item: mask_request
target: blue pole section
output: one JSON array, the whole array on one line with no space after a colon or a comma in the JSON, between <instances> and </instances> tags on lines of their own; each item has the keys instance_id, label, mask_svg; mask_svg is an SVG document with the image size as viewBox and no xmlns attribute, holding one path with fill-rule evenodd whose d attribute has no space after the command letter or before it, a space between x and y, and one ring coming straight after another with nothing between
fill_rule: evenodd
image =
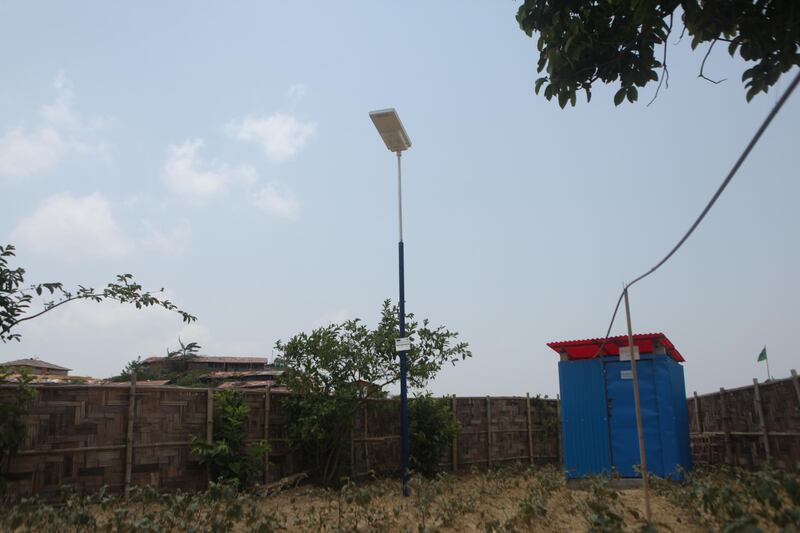
<instances>
[{"instance_id":1,"label":"blue pole section","mask_svg":"<svg viewBox=\"0 0 800 533\"><path fill-rule=\"evenodd\" d=\"M409 439L407 393L407 351L401 351L399 356L400 360L401 400L401 440L402 462L402 490L403 496L409 496L408 482L409 478ZM402 205L401 152L397 151L398 187L398 211L399 233L398 246L399 268L399 330L400 338L405 338L405 306L404 283L404 249L403 238Z\"/></svg>"},{"instance_id":2,"label":"blue pole section","mask_svg":"<svg viewBox=\"0 0 800 533\"><path fill-rule=\"evenodd\" d=\"M409 477L409 438L407 392L407 351L400 351L401 402L401 437L402 459L402 488L403 496L409 496L409 490L408 485ZM404 286L404 254L403 241L398 242L399 262L399 318L400 338L405 337L405 309Z\"/></svg>"}]
</instances>

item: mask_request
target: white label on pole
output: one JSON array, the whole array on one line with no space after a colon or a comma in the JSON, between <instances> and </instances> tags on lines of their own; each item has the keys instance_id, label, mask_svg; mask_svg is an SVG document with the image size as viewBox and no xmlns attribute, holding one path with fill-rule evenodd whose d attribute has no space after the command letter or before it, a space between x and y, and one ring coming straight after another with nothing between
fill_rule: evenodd
<instances>
[{"instance_id":1,"label":"white label on pole","mask_svg":"<svg viewBox=\"0 0 800 533\"><path fill-rule=\"evenodd\" d=\"M396 352L400 352L409 351L411 348L411 343L410 338L406 337L402 337L404 338L399 338L395 340Z\"/></svg>"},{"instance_id":2,"label":"white label on pole","mask_svg":"<svg viewBox=\"0 0 800 533\"><path fill-rule=\"evenodd\" d=\"M627 380L632 379L632 371L630 370L622 370L620 373L620 379L625 379Z\"/></svg>"},{"instance_id":3,"label":"white label on pole","mask_svg":"<svg viewBox=\"0 0 800 533\"><path fill-rule=\"evenodd\" d=\"M630 354L630 348L626 346L627 347L619 347L619 355L620 361L631 361ZM640 360L640 354L639 347L634 345L634 356L636 360Z\"/></svg>"}]
</instances>

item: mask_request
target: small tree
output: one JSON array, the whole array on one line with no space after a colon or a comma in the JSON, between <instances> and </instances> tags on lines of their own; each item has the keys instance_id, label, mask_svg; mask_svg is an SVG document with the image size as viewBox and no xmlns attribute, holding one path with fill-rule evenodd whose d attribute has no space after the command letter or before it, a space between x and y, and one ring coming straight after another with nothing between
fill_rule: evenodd
<instances>
[{"instance_id":1,"label":"small tree","mask_svg":"<svg viewBox=\"0 0 800 533\"><path fill-rule=\"evenodd\" d=\"M190 358L196 356L201 348L201 346L196 342L191 342L184 344L179 336L178 340L180 348L173 350L167 349L167 358Z\"/></svg>"},{"instance_id":2,"label":"small tree","mask_svg":"<svg viewBox=\"0 0 800 533\"><path fill-rule=\"evenodd\" d=\"M214 419L213 442L208 444L203 438L193 437L191 444L192 454L199 458L201 463L209 466L212 480L237 480L242 487L248 487L256 481L264 466L264 457L269 449L267 443L262 440L248 445L245 440L249 410L240 391L222 390L214 394L216 409Z\"/></svg>"},{"instance_id":3,"label":"small tree","mask_svg":"<svg viewBox=\"0 0 800 533\"><path fill-rule=\"evenodd\" d=\"M73 290L66 290L61 282L50 282L26 286L24 280L25 270L21 268L12 269L8 264L9 258L15 256L15 247L11 244L4 246L0 245L0 341L21 340L21 335L11 330L21 323L36 318L69 302L84 300L96 302L113 301L134 305L138 309L157 306L178 313L187 324L196 321L196 317L180 309L169 300L155 296L150 292L144 291L142 286L136 282L131 274L118 275L115 282L110 283L101 290L80 286ZM45 301L41 312L28 313L35 296L51 296L56 299ZM164 293L163 287L159 292Z\"/></svg>"},{"instance_id":4,"label":"small tree","mask_svg":"<svg viewBox=\"0 0 800 533\"><path fill-rule=\"evenodd\" d=\"M337 480L342 452L347 448L354 412L368 400L382 395L383 388L399 381L399 366L394 340L399 337L398 309L387 300L383 304L379 323L373 330L357 319L315 329L310 334L299 333L285 343L278 341L275 346L286 366L280 381L293 393L287 398L289 437L303 452L305 458L316 471L318 480L325 485ZM407 314L406 335L412 339L412 347L407 356L408 382L411 387L421 388L436 375L445 363L455 363L471 356L467 343L457 341L458 334L442 326L433 328L426 319L419 323L412 314Z\"/></svg>"},{"instance_id":5,"label":"small tree","mask_svg":"<svg viewBox=\"0 0 800 533\"><path fill-rule=\"evenodd\" d=\"M16 386L7 394L0 396L0 473L4 471L10 456L16 452L23 441L26 433L25 419L35 398L35 389L30 385L31 377L25 370L14 372L0 369L0 382L6 381L12 373L16 373Z\"/></svg>"},{"instance_id":6,"label":"small tree","mask_svg":"<svg viewBox=\"0 0 800 533\"><path fill-rule=\"evenodd\" d=\"M426 393L415 398L409 403L409 423L411 468L424 475L430 477L436 474L439 470L439 462L447 450L451 445L454 438L459 432L460 426L449 406L446 399L433 397L430 393Z\"/></svg>"}]
</instances>

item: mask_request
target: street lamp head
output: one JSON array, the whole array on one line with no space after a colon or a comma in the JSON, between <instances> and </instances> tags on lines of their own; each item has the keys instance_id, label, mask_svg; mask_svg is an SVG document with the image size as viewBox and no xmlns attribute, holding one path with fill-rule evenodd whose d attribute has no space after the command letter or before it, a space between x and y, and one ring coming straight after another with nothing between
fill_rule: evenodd
<instances>
[{"instance_id":1,"label":"street lamp head","mask_svg":"<svg viewBox=\"0 0 800 533\"><path fill-rule=\"evenodd\" d=\"M411 146L411 142L394 108L379 110L370 112L369 115L386 145L390 151L397 153L407 150Z\"/></svg>"}]
</instances>

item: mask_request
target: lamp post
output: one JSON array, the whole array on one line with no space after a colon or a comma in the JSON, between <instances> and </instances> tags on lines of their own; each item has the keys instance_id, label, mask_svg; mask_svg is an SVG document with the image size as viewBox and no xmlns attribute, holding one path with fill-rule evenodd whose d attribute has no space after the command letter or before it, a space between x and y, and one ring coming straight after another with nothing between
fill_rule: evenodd
<instances>
[{"instance_id":1,"label":"lamp post","mask_svg":"<svg viewBox=\"0 0 800 533\"><path fill-rule=\"evenodd\" d=\"M401 408L400 412L401 420L402 478L402 492L404 497L409 495L408 485L409 477L409 438L407 392L407 355L410 345L405 335L404 261L401 173L401 153L411 147L411 142L394 108L370 112L369 114L387 148L397 156L397 184L399 235L398 248L399 270L399 333L400 337L396 342L396 348L399 354L400 364Z\"/></svg>"}]
</instances>

